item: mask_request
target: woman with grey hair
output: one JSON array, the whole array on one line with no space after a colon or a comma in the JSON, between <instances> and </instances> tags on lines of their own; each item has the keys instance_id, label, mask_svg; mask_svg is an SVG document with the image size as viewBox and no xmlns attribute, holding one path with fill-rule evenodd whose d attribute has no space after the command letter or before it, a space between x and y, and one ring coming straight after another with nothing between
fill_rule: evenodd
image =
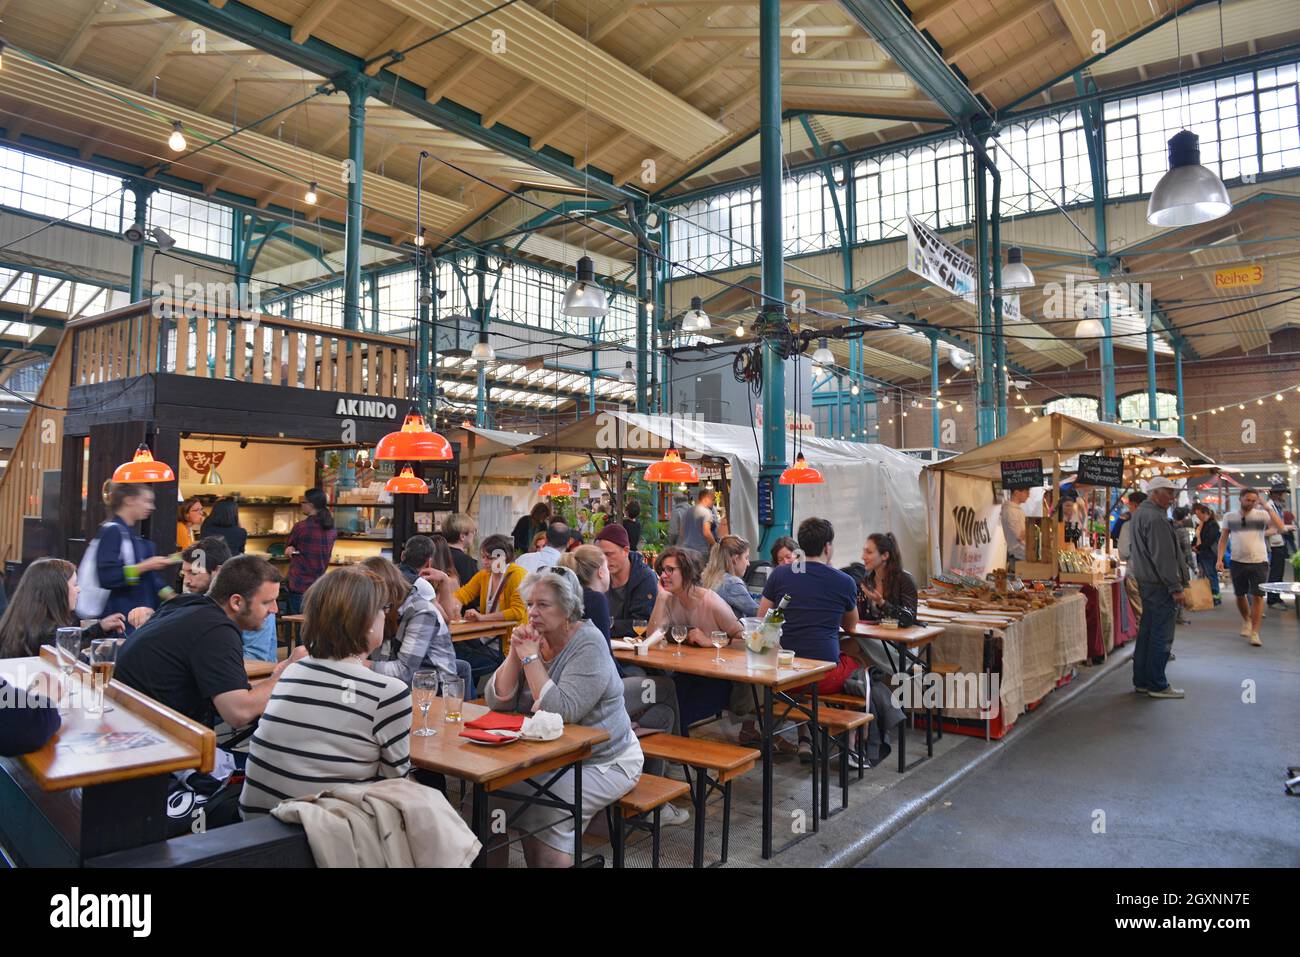
<instances>
[{"instance_id":1,"label":"woman with grey hair","mask_svg":"<svg viewBox=\"0 0 1300 957\"><path fill-rule=\"evenodd\" d=\"M641 775L644 757L624 705L624 688L603 635L584 617L582 588L575 574L566 568L550 567L529 574L521 585L529 619L512 634L510 653L485 686L485 699L492 710L530 713L541 710L558 714L564 723L602 729L610 735L607 741L597 745L580 765L583 831L593 816L634 788ZM529 805L511 824L528 836L523 841L528 867L570 867L575 826L572 815L558 809ZM549 786L551 793L567 801L574 797L574 772L570 770ZM502 848L494 856L496 862L503 862Z\"/></svg>"}]
</instances>

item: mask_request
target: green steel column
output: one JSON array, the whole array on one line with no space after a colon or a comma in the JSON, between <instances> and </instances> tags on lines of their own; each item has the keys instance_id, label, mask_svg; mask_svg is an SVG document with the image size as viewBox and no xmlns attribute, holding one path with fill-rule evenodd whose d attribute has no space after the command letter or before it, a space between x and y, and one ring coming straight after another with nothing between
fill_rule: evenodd
<instances>
[{"instance_id":1,"label":"green steel column","mask_svg":"<svg viewBox=\"0 0 1300 957\"><path fill-rule=\"evenodd\" d=\"M995 414L993 390L993 308L988 265L989 261L987 189L984 167L977 161L975 171L975 196L976 210L975 223L977 243L977 280L979 288L979 322L980 334L978 347L977 382L977 443L983 445L995 437Z\"/></svg>"},{"instance_id":2,"label":"green steel column","mask_svg":"<svg viewBox=\"0 0 1300 957\"><path fill-rule=\"evenodd\" d=\"M597 326L597 321L595 317L589 317L589 337L592 343L589 376L589 414L595 415L597 402L597 384L599 368L599 353L595 345L599 342Z\"/></svg>"},{"instance_id":3,"label":"green steel column","mask_svg":"<svg viewBox=\"0 0 1300 957\"><path fill-rule=\"evenodd\" d=\"M1099 347L1102 384L1102 421L1114 422L1118 419L1114 358L1109 280L1111 273L1111 264L1109 260L1099 260L1097 266L1104 287L1101 297L1101 322L1103 327L1104 335ZM1097 244L1104 249L1104 212L1098 216L1102 225L1102 241Z\"/></svg>"},{"instance_id":4,"label":"green steel column","mask_svg":"<svg viewBox=\"0 0 1300 957\"><path fill-rule=\"evenodd\" d=\"M148 227L148 199L155 188L139 181L128 181L126 185L134 193L134 225L143 233ZM140 302L144 297L143 283L144 279L144 244L133 246L132 251L130 285L130 302Z\"/></svg>"},{"instance_id":5,"label":"green steel column","mask_svg":"<svg viewBox=\"0 0 1300 957\"><path fill-rule=\"evenodd\" d=\"M782 107L780 62L783 45L780 17L780 0L760 0L760 168L762 287L763 298L760 334L763 345L762 361L763 457L760 475L773 484L773 524L763 529L759 552L767 554L776 538L791 534L792 506L789 487L779 485L779 476L786 466L784 361L779 350L788 320L785 315L782 198Z\"/></svg>"},{"instance_id":6,"label":"green steel column","mask_svg":"<svg viewBox=\"0 0 1300 957\"><path fill-rule=\"evenodd\" d=\"M477 283L476 332L480 333L488 328L488 305L486 289L487 256L481 253L476 256L475 267ZM477 399L476 424L480 427L487 427L487 390L486 363L479 363L477 373Z\"/></svg>"},{"instance_id":7,"label":"green steel column","mask_svg":"<svg viewBox=\"0 0 1300 957\"><path fill-rule=\"evenodd\" d=\"M997 437L1001 437L1007 430L1006 344L1004 336L1004 325L1002 289L1000 218L1000 172L993 166L990 171L993 182L991 220L991 245L989 262L992 270L992 288L998 291L993 298L994 314L994 343L995 365L994 386L996 410L995 423Z\"/></svg>"},{"instance_id":8,"label":"green steel column","mask_svg":"<svg viewBox=\"0 0 1300 957\"><path fill-rule=\"evenodd\" d=\"M636 261L636 355L635 359L636 387L636 401L635 408L638 413L644 413L648 411L647 390L649 382L649 331L651 319L649 312L650 298L648 250L644 248L644 243L638 238ZM640 225L640 232L645 233L645 203L637 203L633 212Z\"/></svg>"},{"instance_id":9,"label":"green steel column","mask_svg":"<svg viewBox=\"0 0 1300 957\"><path fill-rule=\"evenodd\" d=\"M1175 379L1177 422L1178 433L1180 437L1185 436L1183 374L1183 349L1181 340L1175 340L1173 344L1175 361Z\"/></svg>"},{"instance_id":10,"label":"green steel column","mask_svg":"<svg viewBox=\"0 0 1300 957\"><path fill-rule=\"evenodd\" d=\"M430 360L431 342L431 318L432 302L430 257L428 247L419 247L416 252L418 288L417 292L418 314L416 369L416 393L413 398L417 399L421 412L427 416L431 414L434 383L431 371L433 366Z\"/></svg>"},{"instance_id":11,"label":"green steel column","mask_svg":"<svg viewBox=\"0 0 1300 957\"><path fill-rule=\"evenodd\" d=\"M928 331L926 336L930 339L931 353L931 385L932 407L932 447L936 448L940 447L941 426L940 422L941 416L937 398L940 388L939 353L937 332Z\"/></svg>"},{"instance_id":12,"label":"green steel column","mask_svg":"<svg viewBox=\"0 0 1300 957\"><path fill-rule=\"evenodd\" d=\"M361 241L363 229L363 198L365 103L371 83L365 76L353 75L341 82L346 88L349 101L348 119L349 123L347 177L347 194L348 202L345 229L344 301L343 307L344 329L360 330L361 252Z\"/></svg>"},{"instance_id":13,"label":"green steel column","mask_svg":"<svg viewBox=\"0 0 1300 957\"><path fill-rule=\"evenodd\" d=\"M1094 103L1085 103L1081 108L1085 138L1088 154L1093 197L1093 214L1096 247L1100 254L1094 265L1105 288L1101 297L1101 321L1105 335L1099 344L1099 350L1102 385L1101 405L1102 421L1114 423L1117 419L1114 355L1109 296L1109 281L1114 265L1108 254L1107 225L1105 211L1106 187L1105 162L1105 144L1100 132L1101 122ZM1076 73L1074 77L1076 90L1081 96L1087 92L1087 84L1082 74Z\"/></svg>"},{"instance_id":14,"label":"green steel column","mask_svg":"<svg viewBox=\"0 0 1300 957\"><path fill-rule=\"evenodd\" d=\"M371 318L370 327L377 334L380 330L379 299L379 292L377 275L372 272L369 278L369 300L368 307Z\"/></svg>"},{"instance_id":15,"label":"green steel column","mask_svg":"<svg viewBox=\"0 0 1300 957\"><path fill-rule=\"evenodd\" d=\"M1156 367L1154 343L1154 316L1153 307L1150 291L1146 289L1140 296L1142 303L1142 313L1146 319L1147 372L1149 427L1153 430L1158 429L1158 412Z\"/></svg>"},{"instance_id":16,"label":"green steel column","mask_svg":"<svg viewBox=\"0 0 1300 957\"><path fill-rule=\"evenodd\" d=\"M667 321L667 284L670 277L669 247L670 233L670 221L667 213L660 213L660 255L656 261L656 269L654 283L654 312L649 318L649 348L647 358L647 365L650 378L650 396L658 395L656 408L661 412L665 409L664 384L666 380L667 358L662 359L665 373L661 378L656 372L655 353L658 324ZM655 379L659 379L659 389L655 389Z\"/></svg>"}]
</instances>

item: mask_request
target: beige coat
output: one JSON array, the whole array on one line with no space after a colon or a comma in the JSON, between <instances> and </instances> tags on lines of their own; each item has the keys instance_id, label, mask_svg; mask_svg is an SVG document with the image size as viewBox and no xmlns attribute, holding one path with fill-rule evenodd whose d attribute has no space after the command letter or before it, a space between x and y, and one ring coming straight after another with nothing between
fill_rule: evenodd
<instances>
[{"instance_id":1,"label":"beige coat","mask_svg":"<svg viewBox=\"0 0 1300 957\"><path fill-rule=\"evenodd\" d=\"M279 820L304 826L317 867L423 867L438 868L469 867L480 850L480 842L439 791L405 779L389 779L371 783L342 785L308 797L282 802L270 812Z\"/></svg>"}]
</instances>

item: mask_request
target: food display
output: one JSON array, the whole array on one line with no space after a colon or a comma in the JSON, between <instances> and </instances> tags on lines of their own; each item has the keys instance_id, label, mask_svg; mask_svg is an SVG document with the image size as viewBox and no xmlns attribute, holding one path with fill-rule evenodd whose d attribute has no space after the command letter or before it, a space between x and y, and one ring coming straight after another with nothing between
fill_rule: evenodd
<instances>
[{"instance_id":1,"label":"food display","mask_svg":"<svg viewBox=\"0 0 1300 957\"><path fill-rule=\"evenodd\" d=\"M921 589L918 596L921 608L970 613L987 612L1021 614L1053 604L1057 600L1053 594L1045 589L1029 589L1001 594L991 584L963 576L941 575L931 579L932 587ZM976 584L955 586L950 580L955 577L965 578Z\"/></svg>"}]
</instances>

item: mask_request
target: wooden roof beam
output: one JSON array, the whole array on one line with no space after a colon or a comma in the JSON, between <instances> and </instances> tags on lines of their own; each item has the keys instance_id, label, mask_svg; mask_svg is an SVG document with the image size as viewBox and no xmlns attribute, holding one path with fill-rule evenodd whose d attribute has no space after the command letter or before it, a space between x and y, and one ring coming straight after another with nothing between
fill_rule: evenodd
<instances>
[{"instance_id":1,"label":"wooden roof beam","mask_svg":"<svg viewBox=\"0 0 1300 957\"><path fill-rule=\"evenodd\" d=\"M366 61L372 61L363 72L370 77L376 75L384 65L382 58L391 51L396 50L400 51L414 43L417 37L428 29L418 19L408 16L379 44L366 55Z\"/></svg>"},{"instance_id":2,"label":"wooden roof beam","mask_svg":"<svg viewBox=\"0 0 1300 957\"><path fill-rule=\"evenodd\" d=\"M291 36L293 42L300 44L305 43L312 33L337 7L341 0L315 0L312 4L299 18L292 27Z\"/></svg>"},{"instance_id":3,"label":"wooden roof beam","mask_svg":"<svg viewBox=\"0 0 1300 957\"><path fill-rule=\"evenodd\" d=\"M1027 66L1034 65L1051 58L1060 56L1075 45L1073 39L1068 37L1061 37L1058 33L1055 42L1048 42L1037 50L1023 57L1014 58L991 72L975 78L969 86L974 93L982 93L990 87L1024 70Z\"/></svg>"},{"instance_id":4,"label":"wooden roof beam","mask_svg":"<svg viewBox=\"0 0 1300 957\"><path fill-rule=\"evenodd\" d=\"M758 28L709 27L696 29L683 39L706 42L745 40L756 41L760 38ZM854 38L865 39L856 25L833 25L831 26L811 26L803 28L808 39Z\"/></svg>"},{"instance_id":5,"label":"wooden roof beam","mask_svg":"<svg viewBox=\"0 0 1300 957\"><path fill-rule=\"evenodd\" d=\"M140 70L130 85L132 89L142 90L147 88L160 71L169 53L180 41L182 37L189 29L189 23L181 22L171 30L167 38L155 51L151 57Z\"/></svg>"},{"instance_id":6,"label":"wooden roof beam","mask_svg":"<svg viewBox=\"0 0 1300 957\"><path fill-rule=\"evenodd\" d=\"M477 67L485 59L485 55L477 52L471 52L463 56L452 69L429 85L426 90L426 100L431 103L436 103L440 100L461 80Z\"/></svg>"},{"instance_id":7,"label":"wooden roof beam","mask_svg":"<svg viewBox=\"0 0 1300 957\"><path fill-rule=\"evenodd\" d=\"M71 66L88 46L94 36L94 28L102 16L96 4L81 22L73 35L69 38L56 58L56 62L64 66Z\"/></svg>"},{"instance_id":8,"label":"wooden roof beam","mask_svg":"<svg viewBox=\"0 0 1300 957\"><path fill-rule=\"evenodd\" d=\"M952 63L1000 36L1011 28L1019 26L1024 20L1053 6L1053 0L1026 0L1010 11L998 10L994 17L983 27L973 32L963 40L952 47L943 51L943 56L946 62Z\"/></svg>"}]
</instances>

